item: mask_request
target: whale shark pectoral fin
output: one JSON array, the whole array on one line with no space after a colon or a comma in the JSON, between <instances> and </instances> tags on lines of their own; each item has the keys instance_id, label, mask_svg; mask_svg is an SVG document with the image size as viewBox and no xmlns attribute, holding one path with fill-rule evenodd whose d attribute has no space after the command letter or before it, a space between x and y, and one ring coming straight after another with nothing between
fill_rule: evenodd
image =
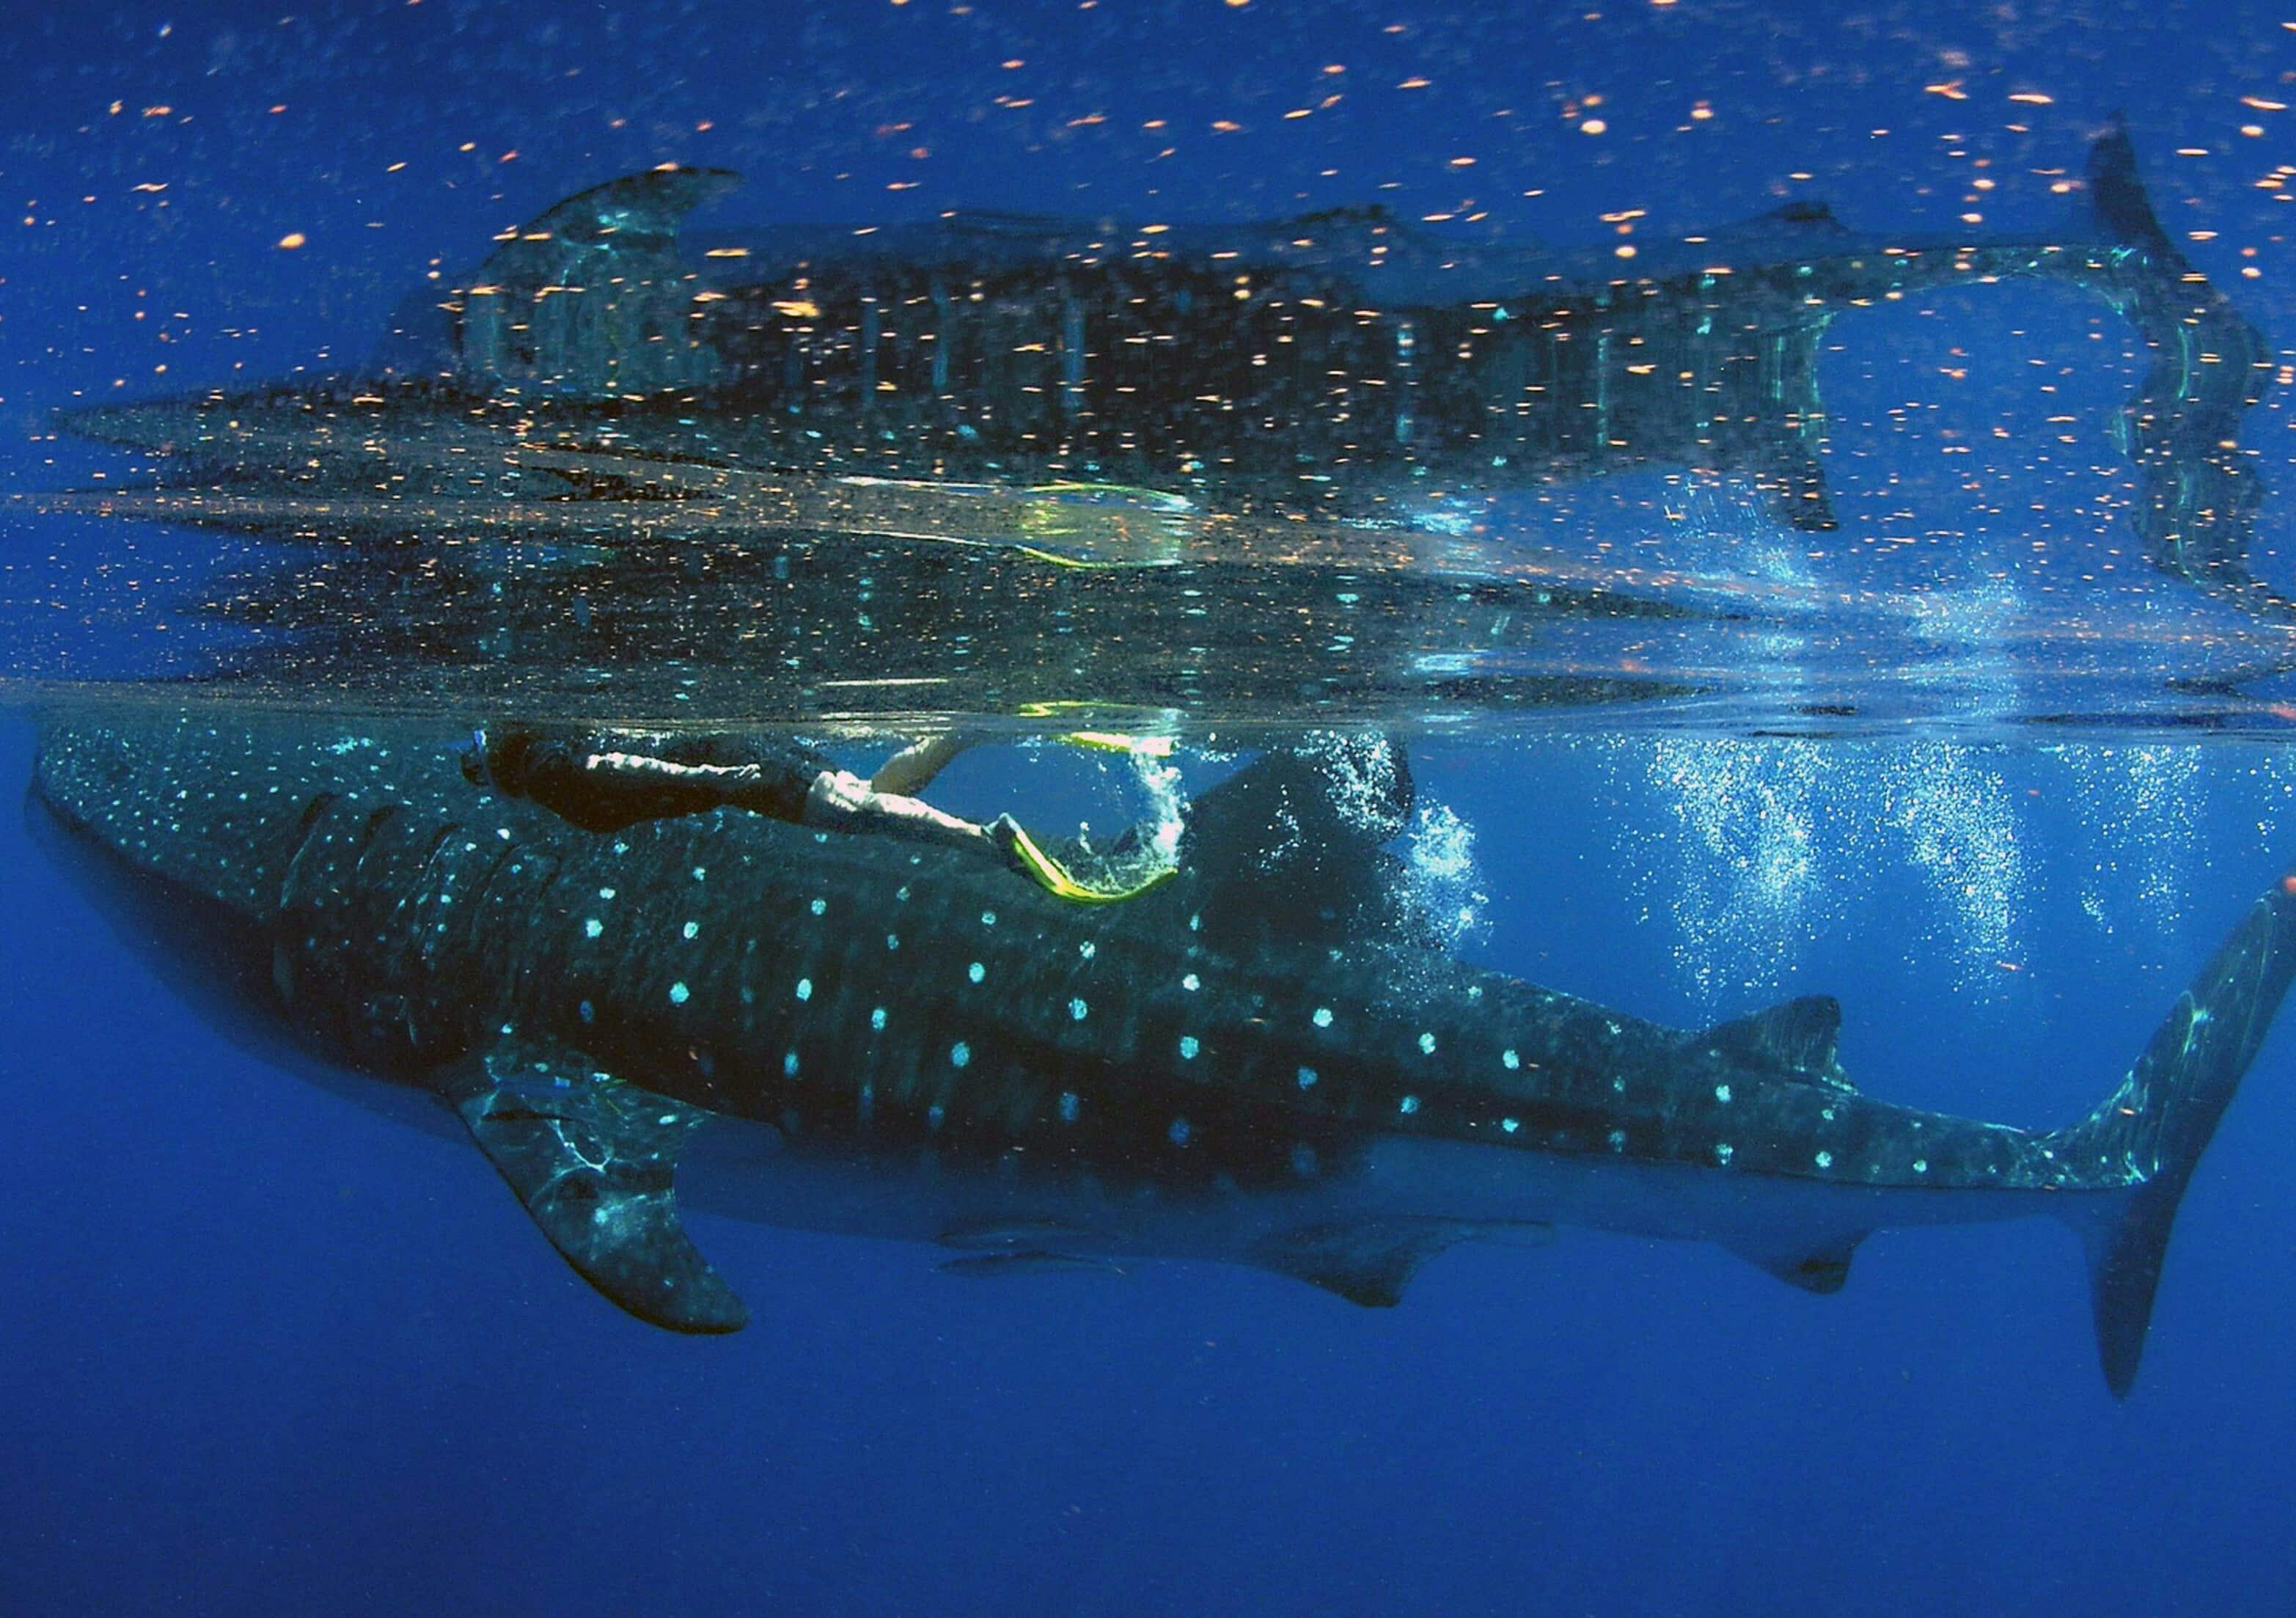
<instances>
[{"instance_id":1,"label":"whale shark pectoral fin","mask_svg":"<svg viewBox=\"0 0 2296 1618\"><path fill-rule=\"evenodd\" d=\"M685 1333L736 1331L747 1323L747 1309L693 1245L678 1220L672 1181L678 1148L705 1113L599 1072L580 1053L507 1039L438 1074L436 1082L547 1238L571 1267L610 1301L647 1322Z\"/></svg>"},{"instance_id":2,"label":"whale shark pectoral fin","mask_svg":"<svg viewBox=\"0 0 2296 1618\"><path fill-rule=\"evenodd\" d=\"M1840 1237L1815 1242L1767 1244L1727 1242L1721 1244L1763 1270L1800 1289L1821 1296L1840 1292L1846 1284L1855 1248L1868 1232L1859 1231Z\"/></svg>"},{"instance_id":3,"label":"whale shark pectoral fin","mask_svg":"<svg viewBox=\"0 0 2296 1618\"><path fill-rule=\"evenodd\" d=\"M1414 1273L1424 1261L1461 1241L1504 1233L1513 1244L1529 1244L1529 1233L1545 1228L1513 1224L1493 1226L1479 1222L1433 1219L1395 1219L1348 1223L1313 1224L1278 1233L1259 1243L1251 1260L1265 1269L1292 1277L1365 1307L1394 1307Z\"/></svg>"}]
</instances>

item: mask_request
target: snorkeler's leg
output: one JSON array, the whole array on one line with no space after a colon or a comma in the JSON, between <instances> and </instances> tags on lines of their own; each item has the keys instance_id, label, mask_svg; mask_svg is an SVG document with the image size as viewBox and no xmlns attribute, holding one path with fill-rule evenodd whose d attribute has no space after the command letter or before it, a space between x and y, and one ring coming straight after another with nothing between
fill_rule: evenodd
<instances>
[{"instance_id":1,"label":"snorkeler's leg","mask_svg":"<svg viewBox=\"0 0 2296 1618\"><path fill-rule=\"evenodd\" d=\"M803 823L841 832L881 834L941 846L974 850L990 847L989 834L984 827L947 813L914 796L877 791L871 783L843 770L831 770L816 776L804 801Z\"/></svg>"}]
</instances>

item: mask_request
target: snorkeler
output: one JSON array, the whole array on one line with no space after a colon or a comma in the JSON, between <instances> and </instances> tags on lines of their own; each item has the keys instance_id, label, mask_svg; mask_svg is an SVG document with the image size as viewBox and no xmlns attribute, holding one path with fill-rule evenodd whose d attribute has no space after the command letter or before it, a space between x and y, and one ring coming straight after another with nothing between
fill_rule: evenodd
<instances>
[{"instance_id":1,"label":"snorkeler","mask_svg":"<svg viewBox=\"0 0 2296 1618\"><path fill-rule=\"evenodd\" d=\"M972 741L953 735L931 736L896 753L866 779L839 768L818 751L793 737L739 738L718 735L660 739L649 752L628 751L596 735L552 735L524 726L477 733L462 758L463 774L472 784L529 800L583 830L605 834L648 820L736 808L795 824L992 853L1055 896L1083 903L1128 899L1169 874L1167 866L1138 878L1103 884L1080 880L1005 813L986 825L940 810L918 795Z\"/></svg>"},{"instance_id":2,"label":"snorkeler","mask_svg":"<svg viewBox=\"0 0 2296 1618\"><path fill-rule=\"evenodd\" d=\"M785 821L840 831L879 834L944 846L985 849L995 845L989 828L939 810L915 795L969 743L948 735L931 738L899 752L868 780L841 769L816 750L793 737L747 738L711 735L661 739L644 751L630 750L602 736L556 735L521 727L476 733L462 760L465 778L514 797L526 797L581 829L603 834L644 821L733 807Z\"/></svg>"}]
</instances>

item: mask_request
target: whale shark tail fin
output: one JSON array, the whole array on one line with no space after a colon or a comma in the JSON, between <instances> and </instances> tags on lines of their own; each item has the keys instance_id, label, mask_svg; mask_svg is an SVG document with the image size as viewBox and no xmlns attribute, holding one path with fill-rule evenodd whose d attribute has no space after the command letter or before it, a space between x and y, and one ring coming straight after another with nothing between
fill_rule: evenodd
<instances>
[{"instance_id":1,"label":"whale shark tail fin","mask_svg":"<svg viewBox=\"0 0 2296 1618\"><path fill-rule=\"evenodd\" d=\"M2087 1119L2052 1137L2056 1155L2083 1179L2126 1178L2127 1190L2117 1197L2079 1199L2083 1210L2066 1210L2088 1250L2098 1345L2104 1375L2116 1398L2128 1393L2141 1358L2162 1261L2179 1202L2207 1145L2262 1042L2296 972L2296 874L2284 878L2255 903L2177 999L2115 1092Z\"/></svg>"}]
</instances>

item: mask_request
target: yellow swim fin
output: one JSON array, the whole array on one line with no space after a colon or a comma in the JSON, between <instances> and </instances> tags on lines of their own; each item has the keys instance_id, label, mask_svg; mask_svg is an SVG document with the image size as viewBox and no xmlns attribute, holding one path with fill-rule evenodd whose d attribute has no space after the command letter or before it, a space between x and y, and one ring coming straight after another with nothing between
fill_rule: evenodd
<instances>
[{"instance_id":1,"label":"yellow swim fin","mask_svg":"<svg viewBox=\"0 0 2296 1618\"><path fill-rule=\"evenodd\" d=\"M1144 893L1176 874L1177 866L1166 865L1151 869L1141 880L1113 887L1080 883L1062 864L1043 850L1009 815L1001 817L991 828L992 835L1017 867L1052 894L1072 902L1092 904L1119 902Z\"/></svg>"},{"instance_id":2,"label":"yellow swim fin","mask_svg":"<svg viewBox=\"0 0 2296 1618\"><path fill-rule=\"evenodd\" d=\"M1077 731L1060 735L1054 739L1063 744L1086 749L1157 758L1168 758L1174 750L1173 739L1168 736L1142 735L1104 731Z\"/></svg>"},{"instance_id":3,"label":"yellow swim fin","mask_svg":"<svg viewBox=\"0 0 2296 1618\"><path fill-rule=\"evenodd\" d=\"M1050 739L1062 745L1159 759L1170 758L1177 745L1171 735L1110 730L1088 729L1055 734ZM1037 719L1056 719L1068 712L1108 711L1110 705L1082 701L1057 701L1039 700L1022 703L1016 711L1021 718ZM1168 717L1160 710L1136 710L1163 719Z\"/></svg>"}]
</instances>

